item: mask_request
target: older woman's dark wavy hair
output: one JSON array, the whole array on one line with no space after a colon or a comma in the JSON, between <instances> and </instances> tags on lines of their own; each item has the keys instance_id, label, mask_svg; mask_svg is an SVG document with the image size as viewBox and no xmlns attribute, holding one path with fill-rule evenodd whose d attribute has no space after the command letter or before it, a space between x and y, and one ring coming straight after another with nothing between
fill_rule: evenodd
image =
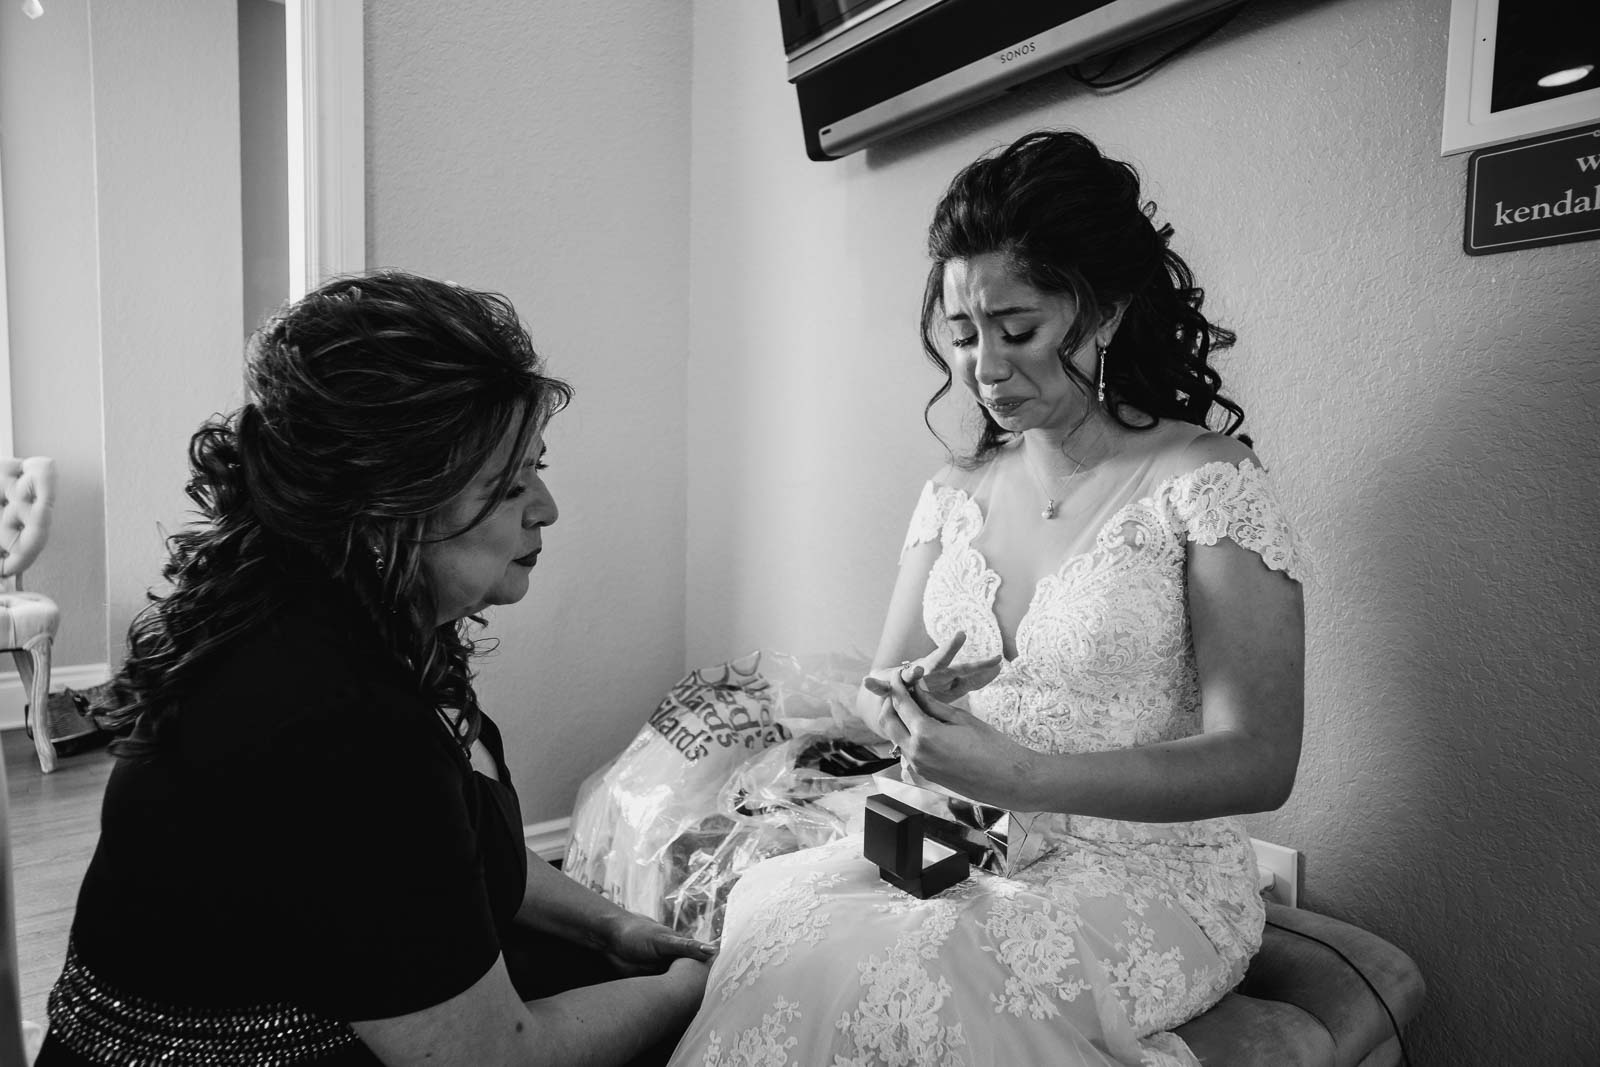
<instances>
[{"instance_id":1,"label":"older woman's dark wavy hair","mask_svg":"<svg viewBox=\"0 0 1600 1067\"><path fill-rule=\"evenodd\" d=\"M332 280L286 308L253 337L247 379L250 400L235 412L209 420L190 440L188 491L201 521L170 538L164 575L172 589L151 599L130 627L129 652L104 708L112 728L139 726L113 747L119 756L158 755L177 720L184 688L213 657L272 611L286 576L309 569L345 587L359 603L379 639L410 674L465 748L477 736L482 720L467 668L474 649L461 624L438 626L434 599L421 570L421 547L471 529L505 498L533 433L571 398L568 385L541 373L542 362L506 298L396 271ZM439 529L435 516L480 471L509 431L516 443L493 496L464 528Z\"/></svg>"},{"instance_id":2,"label":"older woman's dark wavy hair","mask_svg":"<svg viewBox=\"0 0 1600 1067\"><path fill-rule=\"evenodd\" d=\"M1235 334L1210 322L1200 311L1204 296L1182 258L1167 246L1173 228L1152 223L1155 205L1141 201L1138 175L1130 164L1105 157L1089 139L1072 131L1038 131L958 172L937 207L927 236L931 265L924 293L921 328L924 352L946 377L924 409L931 430L931 409L951 390L952 376L935 334L937 314L942 310L944 269L948 262L993 253L1006 257L1020 276L1040 291L1070 296L1079 312L1061 347L1063 369L1092 398L1097 387L1067 359L1090 337L1115 305L1126 299L1128 306L1105 358L1106 411L1122 425L1146 429L1165 417L1205 426L1214 406L1227 414L1222 431L1232 435L1243 422L1243 409L1220 394L1221 377L1208 361L1210 354L1234 343ZM985 410L980 438L964 464L980 464L1009 438Z\"/></svg>"}]
</instances>

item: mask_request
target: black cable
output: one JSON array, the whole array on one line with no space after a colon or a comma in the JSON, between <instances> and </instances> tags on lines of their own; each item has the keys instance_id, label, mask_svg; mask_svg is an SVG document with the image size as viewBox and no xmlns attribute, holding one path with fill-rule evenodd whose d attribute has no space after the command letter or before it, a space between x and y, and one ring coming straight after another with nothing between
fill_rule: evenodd
<instances>
[{"instance_id":1,"label":"black cable","mask_svg":"<svg viewBox=\"0 0 1600 1067\"><path fill-rule=\"evenodd\" d=\"M1110 61L1092 77L1083 76L1077 66L1067 68L1068 76L1088 88L1099 90L1117 88L1136 81L1210 37L1228 23L1248 4L1249 0L1244 1L1232 7L1219 18L1202 31L1169 50L1133 72L1108 80L1102 80L1123 52L1115 53Z\"/></svg>"},{"instance_id":2,"label":"black cable","mask_svg":"<svg viewBox=\"0 0 1600 1067\"><path fill-rule=\"evenodd\" d=\"M1325 940L1297 929L1274 922L1268 919L1265 924L1295 934L1324 946L1337 955L1366 985L1383 1008L1389 1020L1400 1049L1402 1064L1406 1067L1411 1067L1405 1043L1398 1023L1386 1000L1360 968L1353 963L1340 949Z\"/></svg>"}]
</instances>

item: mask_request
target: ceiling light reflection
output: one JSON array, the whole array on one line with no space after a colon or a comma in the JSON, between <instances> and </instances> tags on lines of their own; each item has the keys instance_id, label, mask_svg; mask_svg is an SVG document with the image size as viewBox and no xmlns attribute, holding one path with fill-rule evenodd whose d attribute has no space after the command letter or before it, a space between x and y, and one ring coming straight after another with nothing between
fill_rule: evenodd
<instances>
[{"instance_id":1,"label":"ceiling light reflection","mask_svg":"<svg viewBox=\"0 0 1600 1067\"><path fill-rule=\"evenodd\" d=\"M1537 84L1543 88L1552 88L1571 84L1581 80L1589 75L1594 69L1594 64L1587 64L1566 69L1548 74L1538 79Z\"/></svg>"}]
</instances>

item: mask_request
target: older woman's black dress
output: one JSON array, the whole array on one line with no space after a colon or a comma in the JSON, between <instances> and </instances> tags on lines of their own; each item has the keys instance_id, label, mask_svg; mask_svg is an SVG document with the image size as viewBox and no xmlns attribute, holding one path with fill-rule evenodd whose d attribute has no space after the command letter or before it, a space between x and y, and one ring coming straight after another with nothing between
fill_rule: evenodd
<instances>
[{"instance_id":1,"label":"older woman's black dress","mask_svg":"<svg viewBox=\"0 0 1600 1067\"><path fill-rule=\"evenodd\" d=\"M117 762L106 789L100 840L80 892L65 969L49 997L50 1030L38 1064L376 1064L347 1024L353 1020L398 1016L437 1004L464 991L486 973L500 953L523 895L527 870L518 800L506 774L499 731L485 718L482 737L500 770L500 781L472 771L460 747L402 667L380 647L357 606L331 582L300 581L281 588L281 606L215 660L183 695L181 715L156 760Z\"/></svg>"}]
</instances>

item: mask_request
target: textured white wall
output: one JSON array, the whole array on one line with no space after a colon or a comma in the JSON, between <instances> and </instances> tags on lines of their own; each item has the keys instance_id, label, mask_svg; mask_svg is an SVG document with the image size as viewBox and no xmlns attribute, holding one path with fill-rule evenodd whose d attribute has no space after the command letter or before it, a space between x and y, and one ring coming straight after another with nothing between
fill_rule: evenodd
<instances>
[{"instance_id":1,"label":"textured white wall","mask_svg":"<svg viewBox=\"0 0 1600 1067\"><path fill-rule=\"evenodd\" d=\"M685 484L684 411L688 270L689 20L686 10L654 0L600 0L531 6L514 0L448 6L421 0L367 2L368 246L370 265L403 268L507 293L554 372L574 384L577 401L551 425L548 481L562 511L523 603L491 612L489 633L502 639L499 652L481 664L478 691L503 731L526 819L534 821L567 815L580 780L624 746L683 669Z\"/></svg>"},{"instance_id":2,"label":"textured white wall","mask_svg":"<svg viewBox=\"0 0 1600 1067\"><path fill-rule=\"evenodd\" d=\"M27 587L48 593L60 605L63 622L52 657L57 667L106 662L105 549L101 417L100 349L94 171L94 131L90 83L90 36L88 0L61 0L50 5L48 17L30 21L16 4L0 5L0 147L5 169L5 227L15 450L22 455L48 455L56 460L59 498L49 546L25 580Z\"/></svg>"},{"instance_id":3,"label":"textured white wall","mask_svg":"<svg viewBox=\"0 0 1600 1067\"><path fill-rule=\"evenodd\" d=\"M1253 820L1256 834L1306 851L1305 904L1374 929L1414 955L1429 981L1429 1001L1411 1036L1416 1064L1595 1063L1600 980L1590 886L1600 878L1593 648L1600 627L1594 412L1600 404L1600 243L1580 243L1472 259L1460 251L1465 157L1438 157L1448 4L1370 0L1257 6L1212 40L1134 89L1098 98L1057 75L930 129L828 165L805 160L792 90L784 81L776 4L698 0L694 36L693 259L689 366L688 659L703 664L756 645L811 651L873 647L917 487L943 455L920 424L920 407L937 382L915 338L925 224L944 182L979 153L1038 126L1075 126L1139 166L1218 314L1242 336L1220 368L1320 565L1309 595L1308 727L1298 789L1283 811Z\"/></svg>"},{"instance_id":4,"label":"textured white wall","mask_svg":"<svg viewBox=\"0 0 1600 1067\"><path fill-rule=\"evenodd\" d=\"M235 407L242 398L240 327L242 311L237 17L235 5L174 0L121 0L93 6L91 21L99 262L109 648L114 663L122 660L128 623L158 579L166 556L162 533L175 533L190 520L191 505L184 493L188 439L206 416Z\"/></svg>"}]
</instances>

